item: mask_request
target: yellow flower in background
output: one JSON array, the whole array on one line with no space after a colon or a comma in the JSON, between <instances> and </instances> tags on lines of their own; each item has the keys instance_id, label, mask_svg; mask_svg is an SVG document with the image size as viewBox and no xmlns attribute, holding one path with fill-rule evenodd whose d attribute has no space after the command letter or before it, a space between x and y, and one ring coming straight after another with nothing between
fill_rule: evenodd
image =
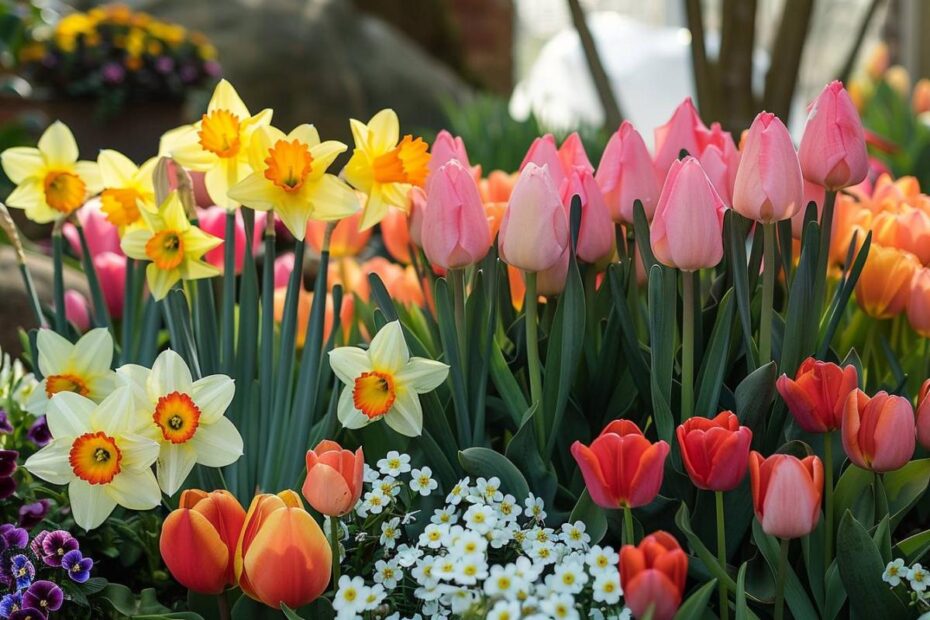
<instances>
[{"instance_id":1,"label":"yellow flower in background","mask_svg":"<svg viewBox=\"0 0 930 620\"><path fill-rule=\"evenodd\" d=\"M100 198L101 209L110 223L117 227L122 234L127 227L142 223L140 209L156 210L153 176L157 158L151 158L140 167L135 165L128 157L114 150L102 150L98 156L98 162L103 188Z\"/></svg>"},{"instance_id":2,"label":"yellow flower in background","mask_svg":"<svg viewBox=\"0 0 930 620\"><path fill-rule=\"evenodd\" d=\"M252 173L229 190L229 198L253 209L264 211L273 210L296 239L304 240L308 219L326 221L339 220L358 211L359 203L354 191L344 182L326 171L338 155L347 149L346 145L337 141L321 142L317 131L312 125L305 124L299 126L286 136L281 130L270 126L260 128L254 132L248 150Z\"/></svg>"},{"instance_id":3,"label":"yellow flower in background","mask_svg":"<svg viewBox=\"0 0 930 620\"><path fill-rule=\"evenodd\" d=\"M6 206L24 209L27 217L36 223L46 223L71 214L85 203L87 199L99 191L101 182L98 166L95 162L78 161L78 147L70 130L61 121L55 121L40 137L37 147L15 147L7 149L0 155L0 163L8 177L17 186L7 198Z\"/></svg>"},{"instance_id":4,"label":"yellow flower in background","mask_svg":"<svg viewBox=\"0 0 930 620\"><path fill-rule=\"evenodd\" d=\"M227 197L228 190L252 171L249 163L248 148L252 135L257 128L268 125L271 121L272 111L266 108L253 117L229 81L221 80L217 86L209 103L207 112L199 122L169 131L162 137L160 154L171 156L181 165L192 170L205 172L205 186L210 197L217 205L234 210L236 202Z\"/></svg>"},{"instance_id":5,"label":"yellow flower in background","mask_svg":"<svg viewBox=\"0 0 930 620\"><path fill-rule=\"evenodd\" d=\"M389 108L378 112L367 124L351 119L350 124L355 144L353 154L343 173L345 178L356 188L369 194L361 224L361 230L369 228L385 217L391 205L406 210L408 202L407 195L412 186L423 186L428 172L429 153L427 143L420 139L407 135L400 139L399 121L395 112Z\"/></svg>"},{"instance_id":6,"label":"yellow flower in background","mask_svg":"<svg viewBox=\"0 0 930 620\"><path fill-rule=\"evenodd\" d=\"M126 232L121 241L122 250L128 257L139 260L151 261L146 269L148 288L156 300L163 299L174 284L181 280L191 280L210 277L220 274L219 270L202 259L204 254L218 246L222 240L192 225L186 216L177 193L173 191L157 211L140 210L145 228Z\"/></svg>"}]
</instances>

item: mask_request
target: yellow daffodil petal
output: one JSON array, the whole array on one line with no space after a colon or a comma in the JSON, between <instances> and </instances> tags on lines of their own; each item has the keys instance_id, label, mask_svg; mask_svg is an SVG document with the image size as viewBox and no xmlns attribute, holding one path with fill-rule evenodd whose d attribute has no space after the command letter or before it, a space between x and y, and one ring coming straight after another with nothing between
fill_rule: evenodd
<instances>
[{"instance_id":1,"label":"yellow daffodil petal","mask_svg":"<svg viewBox=\"0 0 930 620\"><path fill-rule=\"evenodd\" d=\"M156 300L161 300L167 295L173 285L181 279L180 271L176 269L170 270L163 270L153 263L150 263L146 269L146 280L150 291Z\"/></svg>"},{"instance_id":2,"label":"yellow daffodil petal","mask_svg":"<svg viewBox=\"0 0 930 620\"><path fill-rule=\"evenodd\" d=\"M213 277L217 276L221 273L218 268L210 264L200 260L185 260L182 264L179 269L180 276L186 280L193 280Z\"/></svg>"},{"instance_id":3,"label":"yellow daffodil petal","mask_svg":"<svg viewBox=\"0 0 930 620\"><path fill-rule=\"evenodd\" d=\"M60 121L56 121L47 128L38 141L38 148L44 157L47 165L51 167L68 167L76 162L78 158L78 146L70 129Z\"/></svg>"},{"instance_id":4,"label":"yellow daffodil petal","mask_svg":"<svg viewBox=\"0 0 930 620\"><path fill-rule=\"evenodd\" d=\"M120 243L123 253L129 257L138 260L149 260L145 249L148 242L152 237L152 232L147 229L139 229L126 232L122 238Z\"/></svg>"},{"instance_id":5,"label":"yellow daffodil petal","mask_svg":"<svg viewBox=\"0 0 930 620\"><path fill-rule=\"evenodd\" d=\"M368 123L368 141L370 146L373 151L379 154L394 148L400 138L399 120L395 111L391 109L384 109L375 114Z\"/></svg>"},{"instance_id":6,"label":"yellow daffodil petal","mask_svg":"<svg viewBox=\"0 0 930 620\"><path fill-rule=\"evenodd\" d=\"M161 138L159 150L160 155L171 157L180 165L195 171L204 171L209 169L218 159L216 155L202 148L199 142L198 129L197 125L187 125L166 132Z\"/></svg>"},{"instance_id":7,"label":"yellow daffodil petal","mask_svg":"<svg viewBox=\"0 0 930 620\"><path fill-rule=\"evenodd\" d=\"M215 88L208 105L208 113L217 110L226 110L238 116L240 120L249 117L250 113L239 95L231 84L225 79L221 79Z\"/></svg>"},{"instance_id":8,"label":"yellow daffodil petal","mask_svg":"<svg viewBox=\"0 0 930 620\"><path fill-rule=\"evenodd\" d=\"M287 140L297 140L305 144L312 149L321 143L318 131L314 125L310 124L300 124L287 135Z\"/></svg>"},{"instance_id":9,"label":"yellow daffodil petal","mask_svg":"<svg viewBox=\"0 0 930 620\"><path fill-rule=\"evenodd\" d=\"M299 196L289 196L279 198L275 206L274 212L293 236L299 241L303 241L306 234L306 227L307 223L310 218L310 206Z\"/></svg>"},{"instance_id":10,"label":"yellow daffodil petal","mask_svg":"<svg viewBox=\"0 0 930 620\"><path fill-rule=\"evenodd\" d=\"M183 206L177 192L172 192L167 199L161 210L160 214L164 228L181 232L185 231L191 227Z\"/></svg>"},{"instance_id":11,"label":"yellow daffodil petal","mask_svg":"<svg viewBox=\"0 0 930 620\"><path fill-rule=\"evenodd\" d=\"M113 356L113 340L108 328L95 328L83 335L74 346L72 353L73 362L76 368L88 374L107 372L110 368Z\"/></svg>"},{"instance_id":12,"label":"yellow daffodil petal","mask_svg":"<svg viewBox=\"0 0 930 620\"><path fill-rule=\"evenodd\" d=\"M41 155L38 149L30 147L14 147L4 150L0 157L0 161L4 171L11 182L18 185L28 178L40 176L44 163Z\"/></svg>"},{"instance_id":13,"label":"yellow daffodil petal","mask_svg":"<svg viewBox=\"0 0 930 620\"><path fill-rule=\"evenodd\" d=\"M217 247L223 243L222 239L208 233L197 227L192 227L185 232L183 236L183 241L185 248L185 252L192 256L200 257L207 252Z\"/></svg>"},{"instance_id":14,"label":"yellow daffodil petal","mask_svg":"<svg viewBox=\"0 0 930 620\"><path fill-rule=\"evenodd\" d=\"M85 184L88 196L98 193L103 188L102 180L98 164L90 161L79 161L74 164L74 171L81 179Z\"/></svg>"},{"instance_id":15,"label":"yellow daffodil petal","mask_svg":"<svg viewBox=\"0 0 930 620\"><path fill-rule=\"evenodd\" d=\"M39 352L39 369L44 377L62 372L64 364L70 357L74 348L73 344L64 337L49 329L40 329L37 338L37 345Z\"/></svg>"},{"instance_id":16,"label":"yellow daffodil petal","mask_svg":"<svg viewBox=\"0 0 930 620\"><path fill-rule=\"evenodd\" d=\"M382 193L380 184L372 188L367 200L359 227L360 230L366 230L378 223L388 214L390 204L386 202Z\"/></svg>"},{"instance_id":17,"label":"yellow daffodil petal","mask_svg":"<svg viewBox=\"0 0 930 620\"><path fill-rule=\"evenodd\" d=\"M193 386L193 379L189 368L181 356L173 350L166 350L157 357L152 367L149 382L153 393L164 394L174 392L189 393Z\"/></svg>"},{"instance_id":18,"label":"yellow daffodil petal","mask_svg":"<svg viewBox=\"0 0 930 620\"><path fill-rule=\"evenodd\" d=\"M120 152L110 149L105 149L100 151L97 161L103 186L110 188L114 188L123 187L134 182L135 178L139 170L131 160Z\"/></svg>"},{"instance_id":19,"label":"yellow daffodil petal","mask_svg":"<svg viewBox=\"0 0 930 620\"><path fill-rule=\"evenodd\" d=\"M374 369L394 373L402 369L409 359L409 351L405 342L402 329L399 321L393 321L386 324L373 338L369 348L368 355Z\"/></svg>"},{"instance_id":20,"label":"yellow daffodil petal","mask_svg":"<svg viewBox=\"0 0 930 620\"><path fill-rule=\"evenodd\" d=\"M328 140L311 146L309 151L312 158L312 169L309 178L314 179L322 176L340 154L346 151L348 147L344 143L334 140Z\"/></svg>"},{"instance_id":21,"label":"yellow daffodil petal","mask_svg":"<svg viewBox=\"0 0 930 620\"><path fill-rule=\"evenodd\" d=\"M357 194L347 185L335 176L328 173L307 187L307 195L314 207L310 218L321 221L335 221L351 216L359 210L360 206Z\"/></svg>"},{"instance_id":22,"label":"yellow daffodil petal","mask_svg":"<svg viewBox=\"0 0 930 620\"><path fill-rule=\"evenodd\" d=\"M230 189L228 195L231 199L250 208L262 211L270 211L274 206L276 197L272 187L269 187L269 183L259 171L251 174Z\"/></svg>"}]
</instances>

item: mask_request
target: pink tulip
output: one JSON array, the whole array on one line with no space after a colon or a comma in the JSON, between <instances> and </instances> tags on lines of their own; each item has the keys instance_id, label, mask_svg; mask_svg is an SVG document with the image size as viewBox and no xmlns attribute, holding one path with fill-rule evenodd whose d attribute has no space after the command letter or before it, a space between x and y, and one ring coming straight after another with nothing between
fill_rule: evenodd
<instances>
[{"instance_id":1,"label":"pink tulip","mask_svg":"<svg viewBox=\"0 0 930 620\"><path fill-rule=\"evenodd\" d=\"M539 296L553 296L561 294L564 290L566 283L566 279L569 261L570 248L567 247L554 265L545 270L538 273L537 282L537 292Z\"/></svg>"},{"instance_id":2,"label":"pink tulip","mask_svg":"<svg viewBox=\"0 0 930 620\"><path fill-rule=\"evenodd\" d=\"M461 268L479 261L488 253L490 234L487 220L476 182L468 170L457 159L452 159L435 171L428 188L427 205L423 216L422 231L423 249L430 262L445 269Z\"/></svg>"},{"instance_id":3,"label":"pink tulip","mask_svg":"<svg viewBox=\"0 0 930 620\"><path fill-rule=\"evenodd\" d=\"M745 140L733 192L733 209L743 216L758 222L771 223L790 218L802 207L802 178L797 155L786 127L774 114L763 112L757 115Z\"/></svg>"},{"instance_id":4,"label":"pink tulip","mask_svg":"<svg viewBox=\"0 0 930 620\"><path fill-rule=\"evenodd\" d=\"M73 289L65 290L64 297L65 315L67 320L75 326L79 332L85 332L90 326L90 314L89 303L82 293Z\"/></svg>"},{"instance_id":5,"label":"pink tulip","mask_svg":"<svg viewBox=\"0 0 930 620\"><path fill-rule=\"evenodd\" d=\"M921 385L918 396L918 405L916 417L916 424L917 440L924 449L930 450L930 398L927 397L930 392L930 379L926 379Z\"/></svg>"},{"instance_id":6,"label":"pink tulip","mask_svg":"<svg viewBox=\"0 0 930 620\"><path fill-rule=\"evenodd\" d=\"M540 167L544 166L548 166L548 173L556 189L561 187L566 175L566 171L559 153L556 147L555 138L550 133L535 139L528 150L519 169L522 173L529 163L533 163Z\"/></svg>"},{"instance_id":7,"label":"pink tulip","mask_svg":"<svg viewBox=\"0 0 930 620\"><path fill-rule=\"evenodd\" d=\"M125 299L126 270L127 260L124 255L113 252L104 252L94 256L93 262L109 314L114 319L122 318Z\"/></svg>"},{"instance_id":8,"label":"pink tulip","mask_svg":"<svg viewBox=\"0 0 930 620\"><path fill-rule=\"evenodd\" d=\"M816 206L817 220L819 221L823 210L825 198L825 191L824 187L803 178L803 194L801 207L798 211L792 218L792 237L800 240L803 232L803 221L807 206L810 202L814 202Z\"/></svg>"},{"instance_id":9,"label":"pink tulip","mask_svg":"<svg viewBox=\"0 0 930 620\"><path fill-rule=\"evenodd\" d=\"M428 163L428 168L429 172L424 187L429 188L432 178L439 169L441 167L452 159L458 160L466 169L470 169L470 165L465 145L461 137L454 136L446 130L441 130L437 135L430 149L430 159Z\"/></svg>"},{"instance_id":10,"label":"pink tulip","mask_svg":"<svg viewBox=\"0 0 930 620\"><path fill-rule=\"evenodd\" d=\"M580 137L576 131L569 135L558 149L558 153L563 169L567 172L577 168L593 173L594 169L587 155Z\"/></svg>"},{"instance_id":11,"label":"pink tulip","mask_svg":"<svg viewBox=\"0 0 930 620\"><path fill-rule=\"evenodd\" d=\"M83 229L85 238L91 255L93 256L103 252L114 252L122 254L118 229L106 219L106 215L101 209L100 198L93 198L75 213ZM73 253L79 258L83 255L79 235L75 226L70 223L66 223L62 232L71 247Z\"/></svg>"},{"instance_id":12,"label":"pink tulip","mask_svg":"<svg viewBox=\"0 0 930 620\"><path fill-rule=\"evenodd\" d=\"M650 231L651 244L656 257L664 265L686 271L693 271L718 264L723 254L722 235L725 206L696 158L689 156L681 160L673 162L661 193Z\"/></svg>"},{"instance_id":13,"label":"pink tulip","mask_svg":"<svg viewBox=\"0 0 930 620\"><path fill-rule=\"evenodd\" d=\"M197 209L199 225L204 231L224 240L226 232L226 216L228 212L225 208L217 206ZM241 209L235 212L234 242L235 248L235 270L237 274L241 272L244 263L245 251L245 232ZM209 263L223 271L224 263L225 252L223 243L205 254L204 259ZM258 211L255 215L253 243L253 252L257 251L262 238L266 214Z\"/></svg>"},{"instance_id":14,"label":"pink tulip","mask_svg":"<svg viewBox=\"0 0 930 620\"><path fill-rule=\"evenodd\" d=\"M858 184L866 178L869 166L864 133L860 118L847 92L840 81L834 81L826 86L810 107L806 126L799 147L800 164L804 177L831 190L835 190Z\"/></svg>"},{"instance_id":15,"label":"pink tulip","mask_svg":"<svg viewBox=\"0 0 930 620\"><path fill-rule=\"evenodd\" d=\"M561 198L566 210L566 215L570 217L572 199L576 194L581 200L581 222L578 237L577 255L579 260L593 264L610 257L614 250L615 236L614 228L602 193L591 171L581 167L572 170L563 183L561 190Z\"/></svg>"},{"instance_id":16,"label":"pink tulip","mask_svg":"<svg viewBox=\"0 0 930 620\"><path fill-rule=\"evenodd\" d=\"M295 255L292 251L276 257L274 265L274 286L275 290L282 288L287 288L289 279L295 267Z\"/></svg>"},{"instance_id":17,"label":"pink tulip","mask_svg":"<svg viewBox=\"0 0 930 620\"><path fill-rule=\"evenodd\" d=\"M498 238L500 254L503 261L524 271L541 272L555 265L561 258L569 244L568 220L558 192L549 173L549 165L539 166L531 162L525 165L515 185L502 221Z\"/></svg>"},{"instance_id":18,"label":"pink tulip","mask_svg":"<svg viewBox=\"0 0 930 620\"><path fill-rule=\"evenodd\" d=\"M595 178L603 192L612 221L619 223L633 223L633 205L636 199L642 202L647 219L651 221L654 215L660 192L659 184L650 155L641 136L629 121L624 121L616 132L612 135L605 148Z\"/></svg>"},{"instance_id":19,"label":"pink tulip","mask_svg":"<svg viewBox=\"0 0 930 620\"><path fill-rule=\"evenodd\" d=\"M916 445L915 415L911 402L902 397L890 395L882 390L870 398L858 388L848 396L844 409L841 433L844 450L851 461L861 468L881 473L897 470L905 465L912 458Z\"/></svg>"},{"instance_id":20,"label":"pink tulip","mask_svg":"<svg viewBox=\"0 0 930 620\"><path fill-rule=\"evenodd\" d=\"M699 157L702 150L702 145L709 131L700 118L690 98L686 98L675 110L669 121L664 125L655 129L655 167L660 183L664 180L672 165L679 157L681 150L685 149L690 156Z\"/></svg>"},{"instance_id":21,"label":"pink tulip","mask_svg":"<svg viewBox=\"0 0 930 620\"><path fill-rule=\"evenodd\" d=\"M426 208L427 196L425 191L421 188L417 187L412 187L408 194L409 208L409 228L411 241L418 247L422 248L422 230L423 214Z\"/></svg>"},{"instance_id":22,"label":"pink tulip","mask_svg":"<svg viewBox=\"0 0 930 620\"><path fill-rule=\"evenodd\" d=\"M704 140L701 149L699 160L705 171L724 203L730 205L733 200L733 191L740 159L740 153L736 146L730 133L722 130L720 123L713 123L709 132L703 136Z\"/></svg>"},{"instance_id":23,"label":"pink tulip","mask_svg":"<svg viewBox=\"0 0 930 620\"><path fill-rule=\"evenodd\" d=\"M787 454L776 454L766 458L756 451L750 453L749 466L754 512L766 534L785 539L797 538L810 534L819 522L824 483L823 463L817 456L809 456L803 459Z\"/></svg>"}]
</instances>

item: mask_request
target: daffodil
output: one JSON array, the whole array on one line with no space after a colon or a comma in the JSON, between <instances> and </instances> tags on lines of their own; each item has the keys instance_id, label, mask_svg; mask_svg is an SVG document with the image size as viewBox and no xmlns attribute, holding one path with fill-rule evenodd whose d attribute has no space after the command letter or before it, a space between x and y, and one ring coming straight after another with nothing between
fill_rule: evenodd
<instances>
[{"instance_id":1,"label":"daffodil","mask_svg":"<svg viewBox=\"0 0 930 620\"><path fill-rule=\"evenodd\" d=\"M273 210L297 239L304 240L308 219L327 221L338 220L353 214L359 209L358 199L350 186L326 171L336 157L347 149L346 145L337 141L321 142L317 130L312 125L302 124L286 135L280 130L270 126L260 128L254 132L248 150L252 173L229 190L229 197L245 206L264 211Z\"/></svg>"},{"instance_id":2,"label":"daffodil","mask_svg":"<svg viewBox=\"0 0 930 620\"><path fill-rule=\"evenodd\" d=\"M151 369L136 365L125 365L116 370L124 384L131 387L134 401L133 408L148 423L142 433L160 444L157 461L157 477L159 486L170 497L177 492L193 468L197 463L210 467L222 467L233 463L242 455L243 441L234 424L224 415L232 400L235 392L233 379L224 375L211 375L195 381L183 359L175 351L167 350L159 355Z\"/></svg>"},{"instance_id":3,"label":"daffodil","mask_svg":"<svg viewBox=\"0 0 930 620\"><path fill-rule=\"evenodd\" d=\"M38 223L46 223L69 215L82 206L88 198L99 191L101 181L97 163L88 161L78 161L78 147L69 128L57 120L40 137L37 147L15 147L7 149L0 155L3 170L16 187L8 197L6 203L9 207L22 208L29 219Z\"/></svg>"},{"instance_id":4,"label":"daffodil","mask_svg":"<svg viewBox=\"0 0 930 620\"><path fill-rule=\"evenodd\" d=\"M218 205L231 210L236 207L236 202L227 197L228 190L251 172L248 155L248 148L253 132L259 127L267 125L271 122L272 110L266 108L253 117L229 81L221 80L216 87L209 103L207 111L197 123L171 130L162 137L160 153L171 156L181 165L192 170L205 172L205 185L210 198Z\"/></svg>"},{"instance_id":5,"label":"daffodil","mask_svg":"<svg viewBox=\"0 0 930 620\"><path fill-rule=\"evenodd\" d=\"M369 194L361 224L361 230L369 228L385 217L390 205L407 210L407 194L413 186L423 186L428 172L429 153L427 144L421 139L406 135L400 140L399 119L393 110L387 108L375 114L367 124L351 118L350 124L355 144L353 154L343 173L346 180L356 188Z\"/></svg>"},{"instance_id":6,"label":"daffodil","mask_svg":"<svg viewBox=\"0 0 930 620\"><path fill-rule=\"evenodd\" d=\"M356 347L340 347L330 351L330 364L336 376L346 385L338 402L338 417L343 426L352 429L360 428L381 419L397 432L410 437L418 436L423 432L422 410L418 395L432 391L446 379L449 369L448 365L432 360L410 356L399 321L394 321L385 325L373 338L367 351Z\"/></svg>"},{"instance_id":7,"label":"daffodil","mask_svg":"<svg viewBox=\"0 0 930 620\"><path fill-rule=\"evenodd\" d=\"M56 394L64 392L75 393L99 403L108 395L115 385L115 373L110 369L114 353L112 337L106 328L99 328L88 331L74 344L50 329L40 329L37 336L38 367L44 378L32 392L27 403L27 410L37 416L45 414L50 399Z\"/></svg>"},{"instance_id":8,"label":"daffodil","mask_svg":"<svg viewBox=\"0 0 930 620\"><path fill-rule=\"evenodd\" d=\"M105 214L108 221L122 233L129 227L134 227L142 223L140 209L156 210L156 202L152 176L158 159L152 158L146 161L141 167L137 166L126 156L114 150L101 150L98 156L98 162L103 188L100 198L101 202L101 211Z\"/></svg>"},{"instance_id":9,"label":"daffodil","mask_svg":"<svg viewBox=\"0 0 930 620\"><path fill-rule=\"evenodd\" d=\"M192 225L185 215L184 209L176 192L172 192L157 211L139 210L146 227L129 231L121 239L121 248L129 258L150 261L146 269L148 287L155 299L163 299L175 283L182 279L189 280L216 276L220 271L202 259L203 255L220 244L222 240Z\"/></svg>"},{"instance_id":10,"label":"daffodil","mask_svg":"<svg viewBox=\"0 0 930 620\"><path fill-rule=\"evenodd\" d=\"M55 395L48 408L47 421L53 440L27 460L24 467L36 476L53 484L67 485L71 510L77 524L89 531L103 523L117 505L134 510L148 510L158 506L161 495L151 467L158 455L158 443L141 435L145 421L136 416L131 404L132 398L129 387L120 387L109 394L99 405L92 400L78 394L65 392Z\"/></svg>"}]
</instances>

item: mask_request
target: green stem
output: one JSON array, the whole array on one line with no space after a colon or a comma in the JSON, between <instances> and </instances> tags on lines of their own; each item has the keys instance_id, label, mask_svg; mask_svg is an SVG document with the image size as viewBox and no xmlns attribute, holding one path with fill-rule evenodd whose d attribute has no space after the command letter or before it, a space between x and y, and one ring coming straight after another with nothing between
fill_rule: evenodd
<instances>
[{"instance_id":1,"label":"green stem","mask_svg":"<svg viewBox=\"0 0 930 620\"><path fill-rule=\"evenodd\" d=\"M727 557L726 548L725 523L725 515L723 497L723 492L716 491L715 496L717 523L717 549L718 561L722 569L726 570ZM728 596L726 584L721 580L719 583L719 596L720 620L726 620L728 616Z\"/></svg>"},{"instance_id":2,"label":"green stem","mask_svg":"<svg viewBox=\"0 0 930 620\"><path fill-rule=\"evenodd\" d=\"M833 433L828 431L824 436L824 460L825 482L825 560L824 569L828 570L833 560L833 541L834 537L833 524L834 515L833 496L834 489L833 482L833 457L832 453Z\"/></svg>"},{"instance_id":3,"label":"green stem","mask_svg":"<svg viewBox=\"0 0 930 620\"><path fill-rule=\"evenodd\" d=\"M63 271L64 267L63 260L63 239L61 231L61 223L57 222L52 234L53 250L53 294L55 318L55 331L63 336L67 336L67 323L65 311Z\"/></svg>"},{"instance_id":4,"label":"green stem","mask_svg":"<svg viewBox=\"0 0 930 620\"><path fill-rule=\"evenodd\" d=\"M634 545L636 544L633 518L631 509L628 505L623 507L624 513L624 523L623 534L624 544Z\"/></svg>"},{"instance_id":5,"label":"green stem","mask_svg":"<svg viewBox=\"0 0 930 620\"><path fill-rule=\"evenodd\" d=\"M530 381L531 406L542 407L542 386L538 345L537 324L538 320L537 295L537 274L533 272L525 272L525 279L526 288L525 297L525 328L528 372ZM534 416L538 447L541 455L545 449L546 443L545 438L546 432L543 413L537 409Z\"/></svg>"},{"instance_id":6,"label":"green stem","mask_svg":"<svg viewBox=\"0 0 930 620\"><path fill-rule=\"evenodd\" d=\"M775 223L764 223L763 227L764 231L764 265L762 301L759 330L759 341L760 365L764 365L772 360L772 345L771 341L772 333L774 288L777 269L775 256L776 248Z\"/></svg>"},{"instance_id":7,"label":"green stem","mask_svg":"<svg viewBox=\"0 0 930 620\"><path fill-rule=\"evenodd\" d=\"M787 569L787 559L790 539L780 539L780 545L778 566L778 570L776 580L776 595L774 613L774 620L782 620L784 616L784 591Z\"/></svg>"},{"instance_id":8,"label":"green stem","mask_svg":"<svg viewBox=\"0 0 930 620\"><path fill-rule=\"evenodd\" d=\"M451 280L453 297L454 311L454 318L455 322L459 348L459 362L461 365L463 377L467 368L467 331L465 308L466 301L465 296L465 271L462 267L449 270L449 276Z\"/></svg>"},{"instance_id":9,"label":"green stem","mask_svg":"<svg viewBox=\"0 0 930 620\"><path fill-rule=\"evenodd\" d=\"M813 300L815 311L820 313L825 301L824 293L826 289L827 269L829 262L829 255L836 196L836 191L826 191L821 219L818 260L818 274L815 283Z\"/></svg>"},{"instance_id":10,"label":"green stem","mask_svg":"<svg viewBox=\"0 0 930 620\"><path fill-rule=\"evenodd\" d=\"M232 373L235 361L234 339L235 335L235 281L235 212L227 212L225 222L224 253L224 264L222 298L222 313L221 326L222 332L220 358L220 364L226 371ZM246 245L250 245L252 239L246 239Z\"/></svg>"},{"instance_id":11,"label":"green stem","mask_svg":"<svg viewBox=\"0 0 930 620\"><path fill-rule=\"evenodd\" d=\"M225 589L224 591L217 595L217 601L218 613L220 620L229 620L231 616L229 603Z\"/></svg>"},{"instance_id":12,"label":"green stem","mask_svg":"<svg viewBox=\"0 0 930 620\"><path fill-rule=\"evenodd\" d=\"M681 378L681 392L682 422L693 416L694 400L693 372L694 358L694 275L689 272L682 272L682 290L683 306Z\"/></svg>"},{"instance_id":13,"label":"green stem","mask_svg":"<svg viewBox=\"0 0 930 620\"><path fill-rule=\"evenodd\" d=\"M338 517L330 516L330 538L332 550L332 559L333 588L337 588L340 577L340 562L339 539L340 521Z\"/></svg>"}]
</instances>

